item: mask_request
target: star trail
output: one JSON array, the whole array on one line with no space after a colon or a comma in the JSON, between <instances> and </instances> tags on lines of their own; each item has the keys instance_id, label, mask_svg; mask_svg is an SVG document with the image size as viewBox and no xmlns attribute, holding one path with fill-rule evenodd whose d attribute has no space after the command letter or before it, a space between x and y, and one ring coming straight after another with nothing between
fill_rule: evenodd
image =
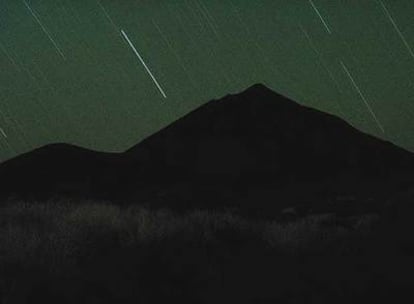
<instances>
[{"instance_id":1,"label":"star trail","mask_svg":"<svg viewBox=\"0 0 414 304\"><path fill-rule=\"evenodd\" d=\"M55 40L54 40L49 32L45 27L36 14L30 6L25 0L24 3L31 14L36 21L38 23L42 30L51 42L57 51L62 57L65 61L66 60L66 56L65 56L60 48L57 44Z\"/></svg>"},{"instance_id":2,"label":"star trail","mask_svg":"<svg viewBox=\"0 0 414 304\"><path fill-rule=\"evenodd\" d=\"M3 136L3 137L7 138L7 134L5 132L2 128L0 128L0 132Z\"/></svg>"},{"instance_id":3,"label":"star trail","mask_svg":"<svg viewBox=\"0 0 414 304\"><path fill-rule=\"evenodd\" d=\"M411 47L407 41L403 34L399 28L391 14L385 5L383 1L379 0L380 3L385 12L386 15L389 19L395 30L401 39L403 43L407 49L412 58L414 59L414 55L413 51Z\"/></svg>"},{"instance_id":4,"label":"star trail","mask_svg":"<svg viewBox=\"0 0 414 304\"><path fill-rule=\"evenodd\" d=\"M345 72L350 79L353 85L363 101L369 112L382 132L385 133L385 131L382 125L378 119L372 108L369 104L366 98L359 87L356 83L354 77L353 77L348 69L345 64L342 61L340 62Z\"/></svg>"},{"instance_id":5,"label":"star trail","mask_svg":"<svg viewBox=\"0 0 414 304\"><path fill-rule=\"evenodd\" d=\"M108 20L110 23L111 24L113 25L116 30L117 28L117 27L113 20L110 16L106 9L105 8L99 0L97 2L97 3L100 8L105 16Z\"/></svg>"},{"instance_id":6,"label":"star trail","mask_svg":"<svg viewBox=\"0 0 414 304\"><path fill-rule=\"evenodd\" d=\"M185 0L181 1L45 0L2 0L0 7L0 161L48 143L67 142L98 150L123 151L207 101L241 91L255 83L260 83L303 104L340 116L358 128L414 151L414 18L414 2L409 0L369 0L365 1L315 0L292 1L278 0Z\"/></svg>"},{"instance_id":7,"label":"star trail","mask_svg":"<svg viewBox=\"0 0 414 304\"><path fill-rule=\"evenodd\" d=\"M320 19L323 25L326 29L329 34L331 34L332 33L327 23L323 17L322 16L320 12L312 0L309 0L310 3L312 7L313 8Z\"/></svg>"},{"instance_id":8,"label":"star trail","mask_svg":"<svg viewBox=\"0 0 414 304\"><path fill-rule=\"evenodd\" d=\"M153 81L160 92L164 98L168 98L167 97L164 91L149 68L145 62L144 60L136 49L134 45L131 41L128 36L123 29L122 31L121 29L121 33L124 38L125 38L129 45L136 55Z\"/></svg>"}]
</instances>

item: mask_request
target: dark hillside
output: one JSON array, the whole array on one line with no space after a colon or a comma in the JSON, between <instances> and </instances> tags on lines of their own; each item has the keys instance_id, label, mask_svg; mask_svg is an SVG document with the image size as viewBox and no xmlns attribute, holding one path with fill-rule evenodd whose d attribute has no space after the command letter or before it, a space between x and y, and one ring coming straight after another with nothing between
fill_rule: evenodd
<instances>
[{"instance_id":1,"label":"dark hillside","mask_svg":"<svg viewBox=\"0 0 414 304\"><path fill-rule=\"evenodd\" d=\"M20 156L0 165L1 194L42 198L65 195L87 198L103 198L118 202L137 202L157 206L161 205L179 209L203 207L235 208L250 214L257 212L272 214L289 205L303 206L307 209L329 208L344 205L362 208L375 199L384 200L413 184L414 158L412 154L390 143L360 132L340 118L300 105L289 99L274 92L262 85L257 84L240 93L209 102L144 140L124 153L117 154L101 153L61 144L47 146Z\"/></svg>"}]
</instances>

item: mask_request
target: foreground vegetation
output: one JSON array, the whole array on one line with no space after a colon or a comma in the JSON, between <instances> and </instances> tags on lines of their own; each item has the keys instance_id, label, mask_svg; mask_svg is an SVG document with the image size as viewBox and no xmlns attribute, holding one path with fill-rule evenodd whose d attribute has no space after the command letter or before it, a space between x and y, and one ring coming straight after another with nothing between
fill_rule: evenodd
<instances>
[{"instance_id":1,"label":"foreground vegetation","mask_svg":"<svg viewBox=\"0 0 414 304\"><path fill-rule=\"evenodd\" d=\"M284 222L243 218L235 214L203 210L195 210L181 215L168 210L151 210L137 206L122 207L103 202L73 202L60 200L43 203L12 202L0 208L0 303L138 303L158 303L175 300L185 303L274 303L280 301L294 303L306 301L348 303L356 296L360 299L368 297L372 300L373 292L381 298L394 292L402 286L391 271L401 274L394 266L387 270L390 255L384 255L384 247L375 236L379 219L377 215L366 215L339 219L333 214L313 215Z\"/></svg>"}]
</instances>

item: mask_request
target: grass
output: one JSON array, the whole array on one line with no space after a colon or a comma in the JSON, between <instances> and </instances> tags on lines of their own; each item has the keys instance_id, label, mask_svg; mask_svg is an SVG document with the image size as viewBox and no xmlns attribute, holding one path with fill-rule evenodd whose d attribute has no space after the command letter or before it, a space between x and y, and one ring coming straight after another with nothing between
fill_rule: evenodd
<instances>
[{"instance_id":1,"label":"grass","mask_svg":"<svg viewBox=\"0 0 414 304\"><path fill-rule=\"evenodd\" d=\"M137 206L122 207L103 202L99 203L87 201L75 204L69 202L29 203L14 203L0 209L0 240L3 245L0 257L3 262L31 263L45 261L47 265L59 267L59 264L74 260L89 251L100 246L116 245L122 247L128 247L158 241L179 238L207 243L217 241L228 231L228 238L253 238L270 247L288 251L304 251L312 245L320 245L327 242L344 238L356 233L352 229L336 225L333 220L331 225L327 225L334 215L325 215L309 216L293 222L286 222L249 220L233 214L198 210L179 215L165 209L151 210ZM375 216L366 216L358 219L355 224L358 234L369 231L369 223L375 220ZM56 265L49 263L56 260Z\"/></svg>"},{"instance_id":2,"label":"grass","mask_svg":"<svg viewBox=\"0 0 414 304\"><path fill-rule=\"evenodd\" d=\"M34 203L14 202L6 205L0 209L0 292L4 303L11 303L17 297L41 299L43 303L52 302L64 295L69 303L77 303L81 300L100 303L131 303L140 298L145 304L175 299L185 302L196 302L216 294L221 296L231 292L234 282L244 276L249 277L258 269L271 267L281 268L280 261L297 257L316 256L342 257L363 255L367 241L372 233L378 219L374 214L347 219L345 224L333 215L312 215L290 222L249 219L227 212L196 210L183 214L178 214L166 209L152 210L138 206L121 207L105 202L92 202L51 201L46 203ZM247 272L236 278L229 279L244 268ZM53 287L50 295L45 290L51 283ZM265 274L257 281L268 282ZM297 268L297 264L291 262L292 270ZM40 289L44 290L39 296L35 291ZM257 263L257 269L249 268ZM222 286L229 286L224 292Z\"/></svg>"}]
</instances>

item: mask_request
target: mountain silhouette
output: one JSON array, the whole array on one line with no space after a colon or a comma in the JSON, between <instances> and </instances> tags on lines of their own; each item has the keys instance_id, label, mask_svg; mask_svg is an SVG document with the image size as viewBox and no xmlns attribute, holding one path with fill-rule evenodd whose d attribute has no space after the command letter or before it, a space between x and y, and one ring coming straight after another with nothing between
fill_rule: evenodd
<instances>
[{"instance_id":1,"label":"mountain silhouette","mask_svg":"<svg viewBox=\"0 0 414 304\"><path fill-rule=\"evenodd\" d=\"M122 203L138 203L182 209L204 207L239 209L249 213L274 211L290 205L306 206L317 209L319 205L338 205L345 202L357 202L361 208L374 199L384 200L395 193L412 185L414 169L414 158L413 154L390 143L359 131L340 118L299 104L274 92L261 84L257 84L240 93L208 102L123 153L100 153L65 144L49 145L19 156L0 165L0 195L41 199L63 196L106 199Z\"/></svg>"}]
</instances>

